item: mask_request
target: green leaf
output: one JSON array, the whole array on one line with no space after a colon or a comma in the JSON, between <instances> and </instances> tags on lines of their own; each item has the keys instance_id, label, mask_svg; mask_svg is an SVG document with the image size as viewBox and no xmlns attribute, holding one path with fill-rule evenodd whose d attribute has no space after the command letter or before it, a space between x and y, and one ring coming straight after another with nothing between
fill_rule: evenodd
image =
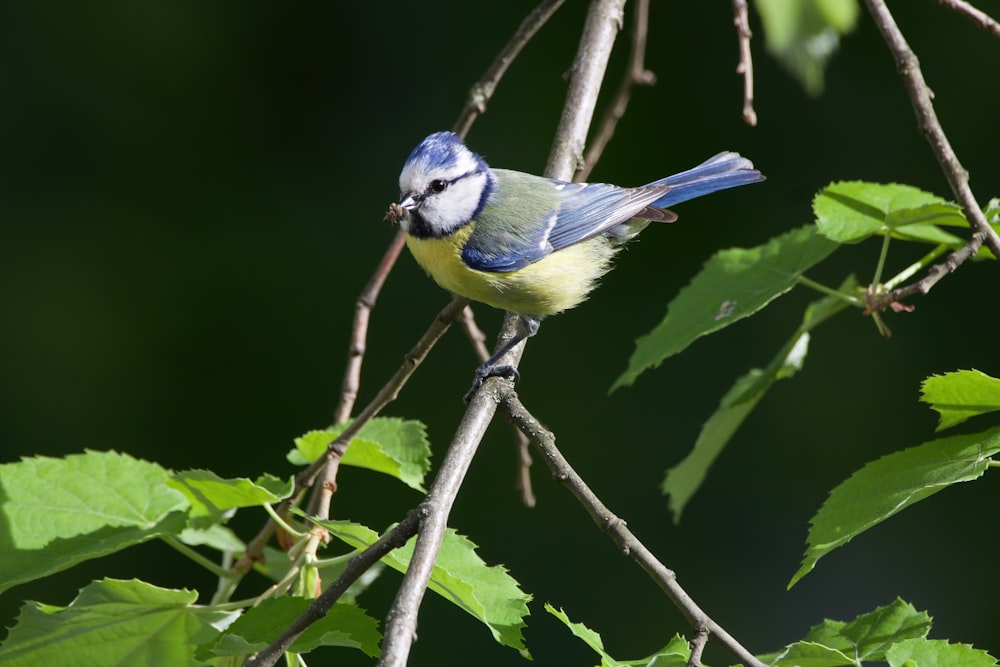
<instances>
[{"instance_id":1,"label":"green leaf","mask_svg":"<svg viewBox=\"0 0 1000 667\"><path fill-rule=\"evenodd\" d=\"M213 524L203 529L189 527L178 535L178 539L185 544L191 546L207 546L222 552L241 553L246 549L245 543L228 527L217 524Z\"/></svg>"},{"instance_id":2,"label":"green leaf","mask_svg":"<svg viewBox=\"0 0 1000 667\"><path fill-rule=\"evenodd\" d=\"M183 495L167 486L169 472L155 464L114 452L88 452L62 458L34 457L0 467L0 592L20 583L61 571L85 560L105 555L165 534L178 534L185 528L187 502Z\"/></svg>"},{"instance_id":3,"label":"green leaf","mask_svg":"<svg viewBox=\"0 0 1000 667\"><path fill-rule=\"evenodd\" d=\"M858 11L856 0L756 0L755 4L761 19L768 49L800 83L808 94L815 96L822 92L824 83L823 78L825 66L839 46L840 36L852 30L856 22Z\"/></svg>"},{"instance_id":4,"label":"green leaf","mask_svg":"<svg viewBox=\"0 0 1000 667\"><path fill-rule=\"evenodd\" d=\"M273 641L297 618L306 610L312 600L298 597L284 596L265 600L260 605L248 610L228 628L211 649L212 653L223 656L245 656L264 649ZM337 646L357 649L372 657L378 657L381 635L378 630L378 621L368 615L363 609L348 604L335 604L324 617L312 624L290 647L291 652L306 653L321 646Z\"/></svg>"},{"instance_id":5,"label":"green leaf","mask_svg":"<svg viewBox=\"0 0 1000 667\"><path fill-rule=\"evenodd\" d=\"M801 566L789 582L789 588L811 570L822 556L845 544L859 534L914 504L953 484L974 480L982 475L990 463L990 457L1000 451L1000 427L981 433L939 439L891 454L869 463L835 488L812 520L807 541L809 545Z\"/></svg>"},{"instance_id":6,"label":"green leaf","mask_svg":"<svg viewBox=\"0 0 1000 667\"><path fill-rule=\"evenodd\" d=\"M843 665L858 665L864 662L885 661L886 651L896 644L909 639L925 637L931 626L931 618L924 612L919 612L911 605L898 599L891 604L859 616L849 623L827 620L813 627L802 640L786 647L783 651L758 657L765 663L777 667L839 667Z\"/></svg>"},{"instance_id":7,"label":"green leaf","mask_svg":"<svg viewBox=\"0 0 1000 667\"><path fill-rule=\"evenodd\" d=\"M526 653L521 629L525 626L524 619L529 613L527 603L532 596L524 594L503 566L487 566L475 552L476 545L451 529L447 529L428 587L488 626L496 641ZM379 535L365 526L345 521L315 521L333 535L354 548L363 549L375 542ZM388 566L404 574L408 568L415 542L413 537L404 547L394 550L382 559Z\"/></svg>"},{"instance_id":8,"label":"green leaf","mask_svg":"<svg viewBox=\"0 0 1000 667\"><path fill-rule=\"evenodd\" d=\"M704 424L691 452L679 463L667 471L661 490L667 495L675 523L679 523L683 509L705 479L708 470L735 433L775 381L791 377L802 367L808 348L811 329L847 307L846 301L834 296L826 296L807 306L802 324L765 369L753 369L739 379L720 401L720 405ZM850 279L841 286L839 291L846 293L856 284Z\"/></svg>"},{"instance_id":9,"label":"green leaf","mask_svg":"<svg viewBox=\"0 0 1000 667\"><path fill-rule=\"evenodd\" d=\"M208 470L189 470L174 474L167 484L183 493L191 502L193 517L220 515L228 510L243 507L251 507L277 503L291 495L294 488L294 482L291 478L286 481L268 474L264 475L253 481L246 478L225 479Z\"/></svg>"},{"instance_id":10,"label":"green leaf","mask_svg":"<svg viewBox=\"0 0 1000 667\"><path fill-rule=\"evenodd\" d=\"M746 249L737 248L722 250L709 259L702 270L669 304L666 317L653 331L637 340L637 345L626 370L614 383L612 390L631 383L646 369L657 366L667 358L682 351L699 337L712 333L756 312L793 287L800 276L834 251L838 245L816 233L815 227L807 226L786 233L754 248Z\"/></svg>"},{"instance_id":11,"label":"green leaf","mask_svg":"<svg viewBox=\"0 0 1000 667\"><path fill-rule=\"evenodd\" d=\"M192 606L198 595L195 591L162 589L137 580L127 581L106 579L86 586L68 607L60 607L30 602L23 607L17 623L0 649L0 662L7 667L35 667L39 665L58 665L68 667L97 665L108 666L146 667L211 664L196 659L196 646L211 641L238 616L238 612L224 612Z\"/></svg>"},{"instance_id":12,"label":"green leaf","mask_svg":"<svg viewBox=\"0 0 1000 667\"><path fill-rule=\"evenodd\" d=\"M941 431L961 423L971 417L994 411L1000 410L1000 380L974 369L954 372L928 377L922 384L921 400L930 404L932 409L940 413L940 421L935 431Z\"/></svg>"},{"instance_id":13,"label":"green leaf","mask_svg":"<svg viewBox=\"0 0 1000 667\"><path fill-rule=\"evenodd\" d=\"M430 448L424 425L417 421L383 417L373 419L364 426L352 441L341 461L342 464L365 468L395 477L413 489L424 492L423 480L430 467ZM327 446L343 431L344 425L328 429L312 431L295 440L296 450L289 456L290 460L312 462L325 453Z\"/></svg>"},{"instance_id":14,"label":"green leaf","mask_svg":"<svg viewBox=\"0 0 1000 667\"><path fill-rule=\"evenodd\" d=\"M562 609L557 609L547 602L544 606L546 611L562 622L576 637L580 639L601 658L601 667L684 667L690 658L690 651L688 643L683 637L676 634L664 648L645 658L635 660L621 661L614 658L605 651L602 639L600 635L583 624L571 621Z\"/></svg>"},{"instance_id":15,"label":"green leaf","mask_svg":"<svg viewBox=\"0 0 1000 667\"><path fill-rule=\"evenodd\" d=\"M813 200L813 207L819 232L832 240L842 243L856 243L876 234L889 232L897 238L936 244L961 245L963 240L940 229L939 226L969 226L960 207L932 194L907 185L849 181L834 183L821 190Z\"/></svg>"},{"instance_id":16,"label":"green leaf","mask_svg":"<svg viewBox=\"0 0 1000 667\"><path fill-rule=\"evenodd\" d=\"M986 652L965 644L950 644L945 640L911 639L896 644L885 655L890 667L906 667L912 665L919 667L996 667L998 660Z\"/></svg>"}]
</instances>

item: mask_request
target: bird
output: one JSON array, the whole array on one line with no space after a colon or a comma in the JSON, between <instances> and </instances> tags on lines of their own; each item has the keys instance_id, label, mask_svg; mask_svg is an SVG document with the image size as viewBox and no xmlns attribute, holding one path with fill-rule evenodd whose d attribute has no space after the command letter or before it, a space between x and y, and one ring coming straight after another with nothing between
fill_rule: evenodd
<instances>
[{"instance_id":1,"label":"bird","mask_svg":"<svg viewBox=\"0 0 1000 667\"><path fill-rule=\"evenodd\" d=\"M721 190L766 180L749 160L734 152L721 152L690 169L632 189L604 183L571 183L513 170L491 168L481 156L469 149L456 133L445 131L430 134L411 151L399 175L400 201L390 207L388 217L399 224L411 255L439 286L459 296L517 314L515 334L475 371L473 385L464 397L467 403L487 377L498 375L520 381L518 369L499 362L519 342L536 334L543 319L579 305L597 285L600 278L610 270L616 252L652 222L673 222L678 216L666 207Z\"/></svg>"}]
</instances>

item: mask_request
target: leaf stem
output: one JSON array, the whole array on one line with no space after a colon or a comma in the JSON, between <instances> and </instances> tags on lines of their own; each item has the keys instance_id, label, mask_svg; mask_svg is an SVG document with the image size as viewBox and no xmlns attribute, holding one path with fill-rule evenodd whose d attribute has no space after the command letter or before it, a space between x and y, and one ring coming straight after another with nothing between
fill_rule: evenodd
<instances>
[{"instance_id":1,"label":"leaf stem","mask_svg":"<svg viewBox=\"0 0 1000 667\"><path fill-rule=\"evenodd\" d=\"M950 249L947 244L939 244L922 258L904 269L884 284L885 288L891 290L931 264Z\"/></svg>"},{"instance_id":2,"label":"leaf stem","mask_svg":"<svg viewBox=\"0 0 1000 667\"><path fill-rule=\"evenodd\" d=\"M891 242L891 231L887 228L884 233L883 240L874 276L872 280L872 286L879 286L881 282L881 277L885 266L890 242Z\"/></svg>"},{"instance_id":3,"label":"leaf stem","mask_svg":"<svg viewBox=\"0 0 1000 667\"><path fill-rule=\"evenodd\" d=\"M811 279L801 274L797 279L797 282L803 285L821 293L841 300L850 305L857 307L864 307L863 302L856 297L826 286Z\"/></svg>"},{"instance_id":4,"label":"leaf stem","mask_svg":"<svg viewBox=\"0 0 1000 667\"><path fill-rule=\"evenodd\" d=\"M225 569L218 564L201 554L171 535L165 535L161 539L167 544L179 552L208 570L217 576L221 579L232 579L234 576L232 572Z\"/></svg>"},{"instance_id":5,"label":"leaf stem","mask_svg":"<svg viewBox=\"0 0 1000 667\"><path fill-rule=\"evenodd\" d=\"M264 504L263 506L265 510L276 524L291 535L302 538L305 534L301 531L297 530L287 523L273 507L269 504Z\"/></svg>"}]
</instances>

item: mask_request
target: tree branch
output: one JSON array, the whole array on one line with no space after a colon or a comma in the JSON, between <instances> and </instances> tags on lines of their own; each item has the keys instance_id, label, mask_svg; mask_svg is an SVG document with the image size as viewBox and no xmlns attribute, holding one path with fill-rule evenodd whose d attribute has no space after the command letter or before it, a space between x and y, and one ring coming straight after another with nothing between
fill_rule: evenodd
<instances>
[{"instance_id":1,"label":"tree branch","mask_svg":"<svg viewBox=\"0 0 1000 667\"><path fill-rule=\"evenodd\" d=\"M399 392L436 342L459 316L468 303L465 299L456 296L438 315L416 345L406 354L402 365L365 408L328 447L326 453L298 474L295 480L296 492L278 507L279 514L285 513L289 506L296 504L304 491L313 484L319 472L328 464L334 468L330 473L335 478L340 459L354 437L362 427L398 396ZM254 561L260 559L264 546L273 534L275 529L274 522L269 520L255 538L248 543L247 551L233 568L237 570L248 570Z\"/></svg>"},{"instance_id":2,"label":"tree branch","mask_svg":"<svg viewBox=\"0 0 1000 667\"><path fill-rule=\"evenodd\" d=\"M956 199L962 207L973 231L968 245L950 255L945 263L934 266L925 278L914 285L902 287L874 297L871 301L872 308L881 309L911 293L926 293L942 278L978 252L979 247L984 243L1000 259L1000 238L988 223L969 186L968 174L959 161L946 136L933 108L932 99L933 95L924 78L916 56L905 39L883 0L865 0L871 14L896 62L899 73L916 115L918 130L925 136L935 157L939 163Z\"/></svg>"},{"instance_id":3,"label":"tree branch","mask_svg":"<svg viewBox=\"0 0 1000 667\"><path fill-rule=\"evenodd\" d=\"M357 298L355 309L355 314L349 348L347 367L344 374L340 400L334 412L333 424L345 423L350 417L358 394L363 359L366 349L366 339L370 314L387 277L398 258L405 243L405 234L400 230L392 240L368 283Z\"/></svg>"},{"instance_id":4,"label":"tree branch","mask_svg":"<svg viewBox=\"0 0 1000 667\"><path fill-rule=\"evenodd\" d=\"M501 407L506 417L526 435L549 467L555 479L567 487L585 509L599 529L607 534L623 554L632 558L667 595L695 631L695 637L692 641L692 660L700 652L708 636L712 636L744 664L751 667L764 667L763 663L758 660L703 611L677 582L676 574L657 559L652 553L627 527L624 521L607 508L570 465L555 445L555 437L536 420L521 403L512 389L500 395ZM704 633L706 639L698 639Z\"/></svg>"},{"instance_id":5,"label":"tree branch","mask_svg":"<svg viewBox=\"0 0 1000 667\"><path fill-rule=\"evenodd\" d=\"M985 13L964 0L936 0L939 4L953 10L970 20L981 28L991 33L996 37L1000 37L1000 23Z\"/></svg>"},{"instance_id":6,"label":"tree branch","mask_svg":"<svg viewBox=\"0 0 1000 667\"><path fill-rule=\"evenodd\" d=\"M634 85L655 85L656 75L645 67L645 57L648 29L649 0L636 0L631 37L631 47L628 68L611 103L605 112L587 151L583 166L573 179L577 181L586 181L613 136L619 121L623 118L628 106Z\"/></svg>"},{"instance_id":7,"label":"tree branch","mask_svg":"<svg viewBox=\"0 0 1000 667\"><path fill-rule=\"evenodd\" d=\"M417 624L417 615L442 539L450 510L472 458L497 408L497 391L510 381L501 378L489 378L472 398L426 499L421 505L422 512L420 529L410 565L387 616L379 666L402 667L406 664ZM623 0L594 0L590 6L577 54L574 61L567 98L545 175L569 181L579 162L607 63L621 19ZM516 316L508 313L500 337L512 334ZM524 344L511 351L503 363L517 364Z\"/></svg>"},{"instance_id":8,"label":"tree branch","mask_svg":"<svg viewBox=\"0 0 1000 667\"><path fill-rule=\"evenodd\" d=\"M752 33L749 26L747 0L732 0L734 15L734 23L737 29L739 48L739 63L736 71L743 76L744 84L743 104L742 115L745 122L750 126L757 126L757 117L754 107L754 88L753 65L750 44Z\"/></svg>"},{"instance_id":9,"label":"tree branch","mask_svg":"<svg viewBox=\"0 0 1000 667\"><path fill-rule=\"evenodd\" d=\"M518 29L477 83L470 90L468 100L453 128L454 132L464 138L477 117L485 112L487 103L491 98L499 81L504 75L510 65L524 47L562 4L566 0L543 0L522 22Z\"/></svg>"},{"instance_id":10,"label":"tree branch","mask_svg":"<svg viewBox=\"0 0 1000 667\"><path fill-rule=\"evenodd\" d=\"M294 641L313 623L325 617L336 602L359 577L372 567L389 552L406 544L407 540L415 534L418 526L418 513L414 509L401 522L381 536L378 540L363 551L349 560L347 566L336 580L313 601L306 610L265 649L247 660L246 665L256 667L272 667L289 648Z\"/></svg>"}]
</instances>

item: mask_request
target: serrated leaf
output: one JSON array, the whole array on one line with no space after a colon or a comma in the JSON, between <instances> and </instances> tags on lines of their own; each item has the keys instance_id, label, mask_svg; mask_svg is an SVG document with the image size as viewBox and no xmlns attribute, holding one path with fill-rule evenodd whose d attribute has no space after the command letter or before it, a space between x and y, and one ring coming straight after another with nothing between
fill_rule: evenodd
<instances>
[{"instance_id":1,"label":"serrated leaf","mask_svg":"<svg viewBox=\"0 0 1000 667\"><path fill-rule=\"evenodd\" d=\"M489 566L475 553L476 545L450 528L446 532L428 587L488 626L496 641L526 653L521 629L525 626L524 619L529 614L527 603L532 597L521 591L517 583L501 565ZM375 542L379 535L367 527L347 521L316 521L333 535L354 548L363 549ZM416 538L411 538L406 545L389 553L382 561L390 567L404 574L408 568Z\"/></svg>"},{"instance_id":2,"label":"serrated leaf","mask_svg":"<svg viewBox=\"0 0 1000 667\"><path fill-rule=\"evenodd\" d=\"M823 91L824 70L827 63L839 46L840 36L852 30L857 18L858 10L856 0L756 0L755 4L761 19L768 49L799 81L808 94L816 96Z\"/></svg>"},{"instance_id":3,"label":"serrated leaf","mask_svg":"<svg viewBox=\"0 0 1000 667\"><path fill-rule=\"evenodd\" d=\"M256 480L245 478L225 479L208 470L189 470L176 473L168 480L168 484L182 493L190 500L193 517L219 515L228 510L243 507L251 507L277 503L290 496L294 488L294 479L283 480L267 473Z\"/></svg>"},{"instance_id":4,"label":"serrated leaf","mask_svg":"<svg viewBox=\"0 0 1000 667\"><path fill-rule=\"evenodd\" d=\"M679 523L684 508L706 477L708 470L735 433L775 381L791 377L801 368L808 350L810 331L825 320L844 309L847 304L841 299L831 295L813 302L807 308L801 325L765 369L753 369L738 379L721 400L719 406L704 424L690 453L680 462L668 470L661 486L662 492L669 496L669 504L675 523ZM840 288L839 292L848 293L856 284L849 278Z\"/></svg>"},{"instance_id":5,"label":"serrated leaf","mask_svg":"<svg viewBox=\"0 0 1000 667\"><path fill-rule=\"evenodd\" d=\"M973 369L932 376L924 380L921 386L921 400L927 403L940 414L940 420L936 430L938 432L961 423L971 417L994 411L1000 410L1000 380Z\"/></svg>"},{"instance_id":6,"label":"serrated leaf","mask_svg":"<svg viewBox=\"0 0 1000 667\"><path fill-rule=\"evenodd\" d=\"M0 592L20 583L66 569L85 560L105 555L165 534L178 534L185 527L187 502L183 495L167 486L169 472L155 464L114 452L88 452L63 458L31 457L16 463L0 465L0 495L5 499L0 505Z\"/></svg>"},{"instance_id":7,"label":"serrated leaf","mask_svg":"<svg viewBox=\"0 0 1000 667\"><path fill-rule=\"evenodd\" d=\"M283 596L266 600L257 606L248 610L228 628L211 649L213 654L223 656L246 656L266 648L286 628L307 609L312 600L299 597ZM335 604L324 617L312 624L290 647L291 652L306 653L321 646L337 646L357 649L372 657L378 657L381 634L378 630L378 621L370 616L362 609L352 605Z\"/></svg>"},{"instance_id":8,"label":"serrated leaf","mask_svg":"<svg viewBox=\"0 0 1000 667\"><path fill-rule=\"evenodd\" d=\"M364 426L352 441L341 461L342 464L365 468L395 477L413 489L424 492L423 480L430 467L430 448L424 425L417 421L383 417L373 419ZM327 447L343 430L343 425L332 428L312 431L295 440L297 457L290 455L291 460L314 461L325 452Z\"/></svg>"},{"instance_id":9,"label":"serrated leaf","mask_svg":"<svg viewBox=\"0 0 1000 667\"><path fill-rule=\"evenodd\" d=\"M910 604L898 599L891 604L862 615L847 623L828 619L813 627L802 640L788 646L781 652L758 657L765 663L777 667L839 667L843 665L857 665L862 663L884 661L887 649L899 642L913 638L925 637L931 626L931 619L926 612L919 612Z\"/></svg>"},{"instance_id":10,"label":"serrated leaf","mask_svg":"<svg viewBox=\"0 0 1000 667\"><path fill-rule=\"evenodd\" d=\"M911 665L918 667L996 667L998 660L986 652L965 644L952 644L944 640L912 639L900 642L887 651L886 660L891 667L907 667Z\"/></svg>"},{"instance_id":11,"label":"serrated leaf","mask_svg":"<svg viewBox=\"0 0 1000 667\"><path fill-rule=\"evenodd\" d=\"M764 664L776 667L839 667L857 664L854 660L842 651L817 643L803 640L787 646L784 651L776 653L757 656Z\"/></svg>"},{"instance_id":12,"label":"serrated leaf","mask_svg":"<svg viewBox=\"0 0 1000 667\"><path fill-rule=\"evenodd\" d=\"M627 369L615 382L611 390L630 384L646 369L657 366L667 358L682 351L698 338L719 330L760 310L777 297L789 291L804 272L824 259L836 249L837 244L817 234L814 227L806 226L776 237L762 245L750 249L734 248L721 251L712 256L691 283L680 291L669 305L666 317L652 332L638 339Z\"/></svg>"},{"instance_id":13,"label":"serrated leaf","mask_svg":"<svg viewBox=\"0 0 1000 667\"><path fill-rule=\"evenodd\" d=\"M965 241L942 230L938 226L969 226L959 206L909 185L872 183L860 181L846 181L831 184L819 192L813 200L813 209L816 216L816 224L821 234L839 243L856 243L876 234L891 232L893 237L935 244L961 245Z\"/></svg>"},{"instance_id":14,"label":"serrated leaf","mask_svg":"<svg viewBox=\"0 0 1000 667\"><path fill-rule=\"evenodd\" d=\"M834 489L825 503L812 519L807 541L808 547L801 566L789 582L789 588L811 570L820 558L848 542L856 536L910 506L956 483L974 480L985 472L993 455L1000 451L1000 427L980 433L939 439L888 455L866 465Z\"/></svg>"},{"instance_id":15,"label":"serrated leaf","mask_svg":"<svg viewBox=\"0 0 1000 667\"><path fill-rule=\"evenodd\" d=\"M600 635L582 623L573 622L563 610L546 603L544 607L546 611L562 622L576 637L580 639L601 658L601 667L684 667L690 658L690 649L688 643L683 637L676 635L668 642L667 646L646 658L624 661L618 660L609 655L604 648L603 641Z\"/></svg>"},{"instance_id":16,"label":"serrated leaf","mask_svg":"<svg viewBox=\"0 0 1000 667\"><path fill-rule=\"evenodd\" d=\"M137 580L127 581L107 579L86 586L68 607L60 607L30 602L23 607L17 623L0 649L0 662L7 667L35 667L39 665L81 666L164 667L211 664L197 659L195 653L197 645L212 641L239 613L192 606L198 595L193 591L163 589Z\"/></svg>"}]
</instances>

